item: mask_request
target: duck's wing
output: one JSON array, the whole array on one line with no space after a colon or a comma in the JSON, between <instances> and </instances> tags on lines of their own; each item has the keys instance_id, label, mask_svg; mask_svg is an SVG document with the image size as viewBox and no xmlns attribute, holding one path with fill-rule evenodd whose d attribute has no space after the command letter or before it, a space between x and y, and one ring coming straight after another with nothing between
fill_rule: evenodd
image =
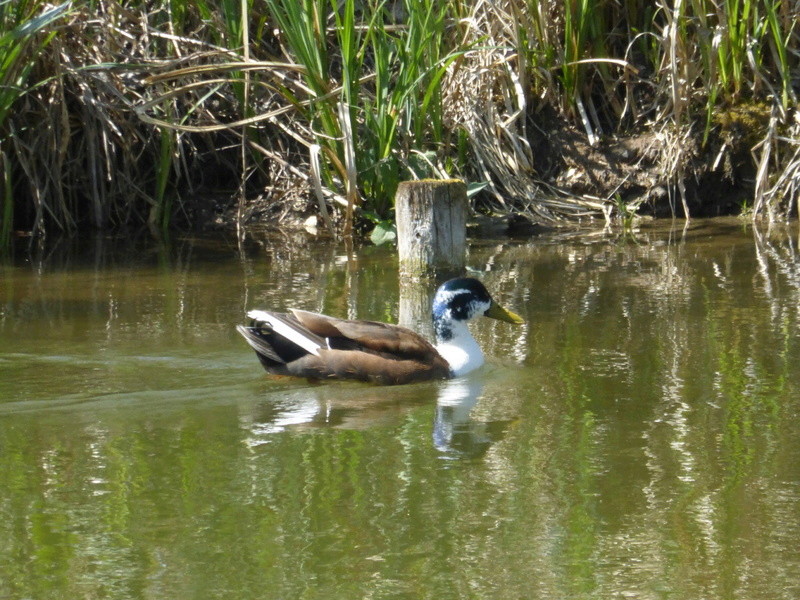
<instances>
[{"instance_id":1,"label":"duck's wing","mask_svg":"<svg viewBox=\"0 0 800 600\"><path fill-rule=\"evenodd\" d=\"M237 326L237 330L258 355L262 363L269 370L273 369L280 370L286 365L306 355L318 357L320 348L326 347L325 340L309 331L291 314L257 310L252 310L247 313L252 322L249 327Z\"/></svg>"},{"instance_id":2,"label":"duck's wing","mask_svg":"<svg viewBox=\"0 0 800 600\"><path fill-rule=\"evenodd\" d=\"M267 325L270 331L287 340L292 342L307 352L318 356L318 349L325 346L324 337L317 335L306 327L292 314L258 310L251 310L246 315L252 319L254 325Z\"/></svg>"},{"instance_id":3,"label":"duck's wing","mask_svg":"<svg viewBox=\"0 0 800 600\"><path fill-rule=\"evenodd\" d=\"M396 325L364 320L346 320L301 310L292 310L292 313L299 323L311 333L325 339L328 348L334 348L343 343L342 349L355 349L358 345L365 349L402 359L430 362L441 358L433 345L412 330ZM347 344L348 339L352 344Z\"/></svg>"},{"instance_id":4,"label":"duck's wing","mask_svg":"<svg viewBox=\"0 0 800 600\"><path fill-rule=\"evenodd\" d=\"M398 326L366 321L349 321L298 310L289 314L255 310L247 314L253 321L250 327L237 326L237 329L255 351L264 368L271 374L290 375L320 380L340 378L375 382L385 384L397 384L451 377L449 365L427 341L413 331Z\"/></svg>"}]
</instances>

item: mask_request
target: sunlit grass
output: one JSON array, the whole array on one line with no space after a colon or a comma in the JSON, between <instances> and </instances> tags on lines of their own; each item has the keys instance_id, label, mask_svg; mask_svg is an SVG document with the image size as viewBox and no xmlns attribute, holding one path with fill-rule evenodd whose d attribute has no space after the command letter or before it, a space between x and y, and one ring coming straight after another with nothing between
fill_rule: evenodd
<instances>
[{"instance_id":1,"label":"sunlit grass","mask_svg":"<svg viewBox=\"0 0 800 600\"><path fill-rule=\"evenodd\" d=\"M303 78L309 91L301 113L310 124L313 138L307 141L323 148L326 158L325 185L340 186L347 201L348 216L365 199L367 212L378 218L387 218L398 183L413 176L408 164L413 152L435 150L444 155L440 85L448 67L462 50L452 38L449 5L432 1L395 3L394 9L406 14L402 26L393 26L391 8L386 2L371 2L368 12L356 20L356 1L332 2L325 0L267 0L270 10L286 39L284 50L289 61L296 61L304 67ZM286 100L297 102L299 98L286 93ZM332 72L339 75L331 81Z\"/></svg>"}]
</instances>

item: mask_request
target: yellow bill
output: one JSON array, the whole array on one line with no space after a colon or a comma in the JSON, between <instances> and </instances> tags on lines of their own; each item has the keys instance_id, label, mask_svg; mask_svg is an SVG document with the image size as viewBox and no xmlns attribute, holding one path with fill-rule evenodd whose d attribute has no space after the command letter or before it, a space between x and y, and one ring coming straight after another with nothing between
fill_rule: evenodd
<instances>
[{"instance_id":1,"label":"yellow bill","mask_svg":"<svg viewBox=\"0 0 800 600\"><path fill-rule=\"evenodd\" d=\"M514 324L521 324L525 322L520 316L515 313L504 308L495 302L493 300L490 307L484 314L485 316L503 321Z\"/></svg>"}]
</instances>

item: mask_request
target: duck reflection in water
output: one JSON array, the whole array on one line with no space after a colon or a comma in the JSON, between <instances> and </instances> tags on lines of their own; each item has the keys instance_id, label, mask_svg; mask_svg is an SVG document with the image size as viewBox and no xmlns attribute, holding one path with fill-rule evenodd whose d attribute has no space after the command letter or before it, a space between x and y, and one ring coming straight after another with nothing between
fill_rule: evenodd
<instances>
[{"instance_id":1,"label":"duck reflection in water","mask_svg":"<svg viewBox=\"0 0 800 600\"><path fill-rule=\"evenodd\" d=\"M266 400L260 403L252 416L241 423L249 433L245 442L252 447L270 442L270 437L281 432L330 427L334 428L362 430L396 423L409 413L429 404L433 395L436 399L432 437L434 446L443 459L476 458L484 454L494 442L501 438L509 422L476 422L470 416L483 391L484 380L478 373L469 376L446 381L390 388L380 388L380 395L375 388L358 384L326 385L271 392Z\"/></svg>"},{"instance_id":2,"label":"duck reflection in water","mask_svg":"<svg viewBox=\"0 0 800 600\"><path fill-rule=\"evenodd\" d=\"M502 438L511 421L476 421L471 414L483 392L484 380L474 375L444 382L440 387L435 414L432 437L434 446L444 459L462 459L477 458L484 455L495 442Z\"/></svg>"}]
</instances>

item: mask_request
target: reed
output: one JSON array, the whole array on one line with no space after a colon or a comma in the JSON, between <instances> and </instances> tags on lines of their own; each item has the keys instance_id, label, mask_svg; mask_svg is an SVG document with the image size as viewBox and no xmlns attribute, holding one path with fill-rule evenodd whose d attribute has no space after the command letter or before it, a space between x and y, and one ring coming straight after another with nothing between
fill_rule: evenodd
<instances>
[{"instance_id":1,"label":"reed","mask_svg":"<svg viewBox=\"0 0 800 600\"><path fill-rule=\"evenodd\" d=\"M36 64L35 57L49 45L57 33L52 26L68 11L69 2L53 6L37 0L0 0L0 160L2 164L0 186L2 190L2 207L0 211L0 247L6 248L10 242L13 229L15 188L12 161L13 151L10 147L13 142L14 128L9 126L9 114L38 82L32 81ZM20 126L30 126L32 123L24 123Z\"/></svg>"},{"instance_id":2,"label":"reed","mask_svg":"<svg viewBox=\"0 0 800 600\"><path fill-rule=\"evenodd\" d=\"M359 222L391 220L394 192L403 178L455 176L486 185L477 202L489 210L522 213L551 224L599 214L622 213L617 189L605 196L570 192L541 173L534 148L541 137L539 116L548 113L584 134L591 147L600 148L608 137L647 129L659 140L663 182L678 191L692 172L689 147L697 133L710 149L719 126L715 115L741 103L763 103L771 113L757 133L754 213L777 217L797 211L797 129L791 108L798 100L791 80L800 63L800 36L795 5L784 0L569 0L458 0L450 3L431 0L132 0L79 0L54 6L39 0L0 0L0 151L3 203L0 213L0 245L8 246L14 229L71 231L86 225L102 228L146 224L163 233L197 209L195 197L210 194L240 196L239 219L247 219L246 197L264 195L279 219L300 195L317 202L331 229L350 233Z\"/></svg>"},{"instance_id":3,"label":"reed","mask_svg":"<svg viewBox=\"0 0 800 600\"><path fill-rule=\"evenodd\" d=\"M489 74L465 77L465 87L479 86L479 95L501 90L507 102L465 110L461 122L471 133L478 160L492 174L496 210L522 211L539 221L613 208L615 189L606 197L581 196L562 203L562 190L553 189L537 174L531 142L536 136L528 119L546 106L558 106L560 115L583 129L591 146L597 146L603 135L649 130L661 143L662 180L680 194L688 217L684 182L694 171L693 131L704 131L701 144L708 144L716 115L744 101L770 100L782 108L778 128L789 133L788 108L798 101L790 78L800 59L796 9L776 0L731 0L723 3L706 0L661 1L654 4L638 0L558 3L539 0L475 2L473 37L490 40L487 49L464 68L471 74L490 65L501 65ZM772 182L788 167L785 160L772 160L762 174ZM731 152L724 144L720 153Z\"/></svg>"},{"instance_id":4,"label":"reed","mask_svg":"<svg viewBox=\"0 0 800 600\"><path fill-rule=\"evenodd\" d=\"M324 0L267 0L271 13L282 31L286 33L283 50L287 60L301 65L308 93L302 99L286 93L285 100L301 105L304 117L311 125L312 137L307 144L323 148L327 163L324 172L326 185L340 188L347 201L348 216L366 198L366 212L378 220L388 217L399 181L421 174L412 172L411 162L414 154L432 150L447 156L450 149L441 148L444 142L440 86L448 68L462 51L450 36L448 15L454 8L432 0L399 2L391 7L385 2L358 3L354 0L339 2ZM402 26L392 26L393 13L390 7L404 16ZM359 3L365 12L356 20L356 7ZM336 74L332 85L331 72Z\"/></svg>"}]
</instances>

